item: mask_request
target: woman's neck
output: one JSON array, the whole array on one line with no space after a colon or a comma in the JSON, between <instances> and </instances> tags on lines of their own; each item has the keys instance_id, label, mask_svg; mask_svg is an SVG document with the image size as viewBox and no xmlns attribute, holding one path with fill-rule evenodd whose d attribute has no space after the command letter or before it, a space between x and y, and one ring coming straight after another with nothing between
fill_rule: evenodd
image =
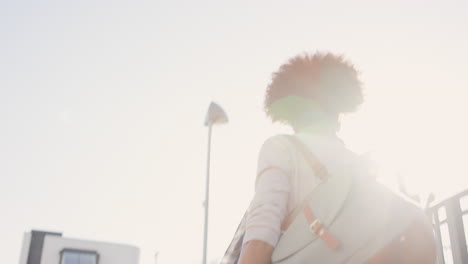
<instances>
[{"instance_id":1,"label":"woman's neck","mask_svg":"<svg viewBox=\"0 0 468 264\"><path fill-rule=\"evenodd\" d=\"M326 114L323 112L317 113L305 115L304 118L297 120L294 125L294 130L297 134L297 132L303 132L315 134L335 136L337 132L338 132L340 128L339 117L338 115Z\"/></svg>"},{"instance_id":2,"label":"woman's neck","mask_svg":"<svg viewBox=\"0 0 468 264\"><path fill-rule=\"evenodd\" d=\"M294 130L297 133L308 133L320 135L331 136L336 136L339 126L338 124L334 125L328 124L327 125L321 124L309 124L311 125L299 126L295 127Z\"/></svg>"}]
</instances>

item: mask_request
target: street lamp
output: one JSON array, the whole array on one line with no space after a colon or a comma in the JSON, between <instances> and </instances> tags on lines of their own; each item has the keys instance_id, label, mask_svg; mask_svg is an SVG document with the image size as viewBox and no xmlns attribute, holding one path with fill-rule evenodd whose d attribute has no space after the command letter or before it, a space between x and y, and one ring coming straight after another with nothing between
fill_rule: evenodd
<instances>
[{"instance_id":1,"label":"street lamp","mask_svg":"<svg viewBox=\"0 0 468 264\"><path fill-rule=\"evenodd\" d=\"M212 102L209 107L208 112L207 112L204 125L208 127L208 136L207 159L207 167L205 195L204 207L205 207L204 235L203 260L202 264L207 264L207 251L208 229L208 222L209 200L209 196L210 174L210 162L211 142L212 126L218 124L223 124L228 122L227 116L223 109L218 105L216 103Z\"/></svg>"}]
</instances>

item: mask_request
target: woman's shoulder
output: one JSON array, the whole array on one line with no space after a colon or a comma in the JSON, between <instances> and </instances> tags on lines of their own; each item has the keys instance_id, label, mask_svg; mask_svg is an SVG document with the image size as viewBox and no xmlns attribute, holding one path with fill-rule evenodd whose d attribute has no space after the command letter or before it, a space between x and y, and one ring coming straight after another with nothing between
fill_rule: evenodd
<instances>
[{"instance_id":1,"label":"woman's shoulder","mask_svg":"<svg viewBox=\"0 0 468 264\"><path fill-rule=\"evenodd\" d=\"M283 134L276 134L266 138L263 143L263 146L274 145L283 145L287 144L288 140L288 138L292 136L293 135Z\"/></svg>"},{"instance_id":2,"label":"woman's shoulder","mask_svg":"<svg viewBox=\"0 0 468 264\"><path fill-rule=\"evenodd\" d=\"M291 150L291 142L290 137L291 139L292 135L284 134L277 134L267 138L264 140L260 149L260 155L270 153L275 153L279 155L283 155L288 154Z\"/></svg>"},{"instance_id":3,"label":"woman's shoulder","mask_svg":"<svg viewBox=\"0 0 468 264\"><path fill-rule=\"evenodd\" d=\"M285 170L289 171L291 164L292 148L291 144L288 140L289 135L283 134L280 134L268 137L263 143L260 149L258 158L259 170L272 166L281 168Z\"/></svg>"}]
</instances>

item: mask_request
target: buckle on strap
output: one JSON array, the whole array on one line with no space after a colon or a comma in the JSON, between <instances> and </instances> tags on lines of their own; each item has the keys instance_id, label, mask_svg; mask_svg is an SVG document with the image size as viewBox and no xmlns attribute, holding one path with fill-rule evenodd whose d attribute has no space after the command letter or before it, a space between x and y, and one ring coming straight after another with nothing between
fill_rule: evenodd
<instances>
[{"instance_id":1,"label":"buckle on strap","mask_svg":"<svg viewBox=\"0 0 468 264\"><path fill-rule=\"evenodd\" d=\"M311 223L310 223L309 227L310 231L314 233L319 236L322 236L324 233L324 228L321 222L317 219L316 219Z\"/></svg>"},{"instance_id":2,"label":"buckle on strap","mask_svg":"<svg viewBox=\"0 0 468 264\"><path fill-rule=\"evenodd\" d=\"M304 216L305 216L309 224L309 230L313 233L320 237L329 247L333 249L337 249L338 248L340 244L338 240L330 233L313 213L311 209L307 204L303 209Z\"/></svg>"}]
</instances>

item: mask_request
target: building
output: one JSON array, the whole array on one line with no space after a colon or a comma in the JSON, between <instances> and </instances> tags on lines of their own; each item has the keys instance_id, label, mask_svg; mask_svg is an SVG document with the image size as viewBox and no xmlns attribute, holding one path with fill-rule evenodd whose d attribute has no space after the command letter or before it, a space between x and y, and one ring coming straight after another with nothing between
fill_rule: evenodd
<instances>
[{"instance_id":1,"label":"building","mask_svg":"<svg viewBox=\"0 0 468 264\"><path fill-rule=\"evenodd\" d=\"M134 246L110 243L75 239L63 237L61 233L58 233L33 230L24 234L23 244L19 264L139 264L139 249Z\"/></svg>"}]
</instances>

